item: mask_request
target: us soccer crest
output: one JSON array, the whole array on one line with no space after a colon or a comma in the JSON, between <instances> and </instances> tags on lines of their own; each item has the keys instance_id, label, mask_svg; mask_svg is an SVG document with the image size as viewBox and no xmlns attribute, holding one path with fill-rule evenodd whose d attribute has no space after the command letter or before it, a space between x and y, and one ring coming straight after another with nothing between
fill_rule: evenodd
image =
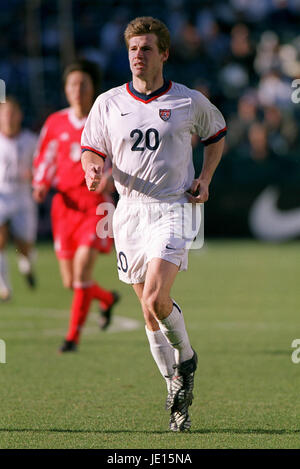
<instances>
[{"instance_id":1,"label":"us soccer crest","mask_svg":"<svg viewBox=\"0 0 300 469\"><path fill-rule=\"evenodd\" d=\"M159 109L159 115L162 120L165 121L169 120L169 119L171 115L171 109Z\"/></svg>"}]
</instances>

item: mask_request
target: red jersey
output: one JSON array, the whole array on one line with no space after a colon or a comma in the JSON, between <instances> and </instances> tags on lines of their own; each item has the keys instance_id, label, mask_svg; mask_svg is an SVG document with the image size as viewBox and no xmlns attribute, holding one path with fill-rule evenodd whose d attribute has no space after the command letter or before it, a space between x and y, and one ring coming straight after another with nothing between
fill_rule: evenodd
<instances>
[{"instance_id":1,"label":"red jersey","mask_svg":"<svg viewBox=\"0 0 300 469\"><path fill-rule=\"evenodd\" d=\"M41 184L54 187L63 195L68 205L80 210L92 205L98 205L103 199L103 195L88 191L85 180L85 175L81 165L81 135L87 118L79 119L76 117L71 107L54 113L48 117L41 131L39 142L36 152L34 163L34 173L33 186L41 185Z\"/></svg>"},{"instance_id":2,"label":"red jersey","mask_svg":"<svg viewBox=\"0 0 300 469\"><path fill-rule=\"evenodd\" d=\"M81 165L81 135L86 119L77 119L72 109L68 108L50 115L42 128L34 162L34 173L33 186L42 184L48 187L53 186L59 192L53 197L51 213L53 235L56 253L58 258L72 259L78 247L82 245L87 245L101 252L110 252L112 245L112 238L98 238L96 232L97 224L101 218L96 212L96 207L102 202L111 200L109 196L88 191L85 181L85 175Z\"/></svg>"}]
</instances>

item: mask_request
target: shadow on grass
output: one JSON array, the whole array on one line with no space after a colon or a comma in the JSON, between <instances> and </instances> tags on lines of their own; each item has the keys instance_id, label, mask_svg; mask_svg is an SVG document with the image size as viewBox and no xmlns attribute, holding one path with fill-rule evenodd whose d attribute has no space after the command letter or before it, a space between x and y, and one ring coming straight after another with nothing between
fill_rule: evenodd
<instances>
[{"instance_id":1,"label":"shadow on grass","mask_svg":"<svg viewBox=\"0 0 300 469\"><path fill-rule=\"evenodd\" d=\"M292 354L293 350L291 347L290 349L280 350L263 350L255 352L253 353L268 355L288 355L290 356Z\"/></svg>"},{"instance_id":2,"label":"shadow on grass","mask_svg":"<svg viewBox=\"0 0 300 469\"><path fill-rule=\"evenodd\" d=\"M130 430L126 429L122 430L103 430L81 429L75 429L39 428L0 428L0 432L8 432L12 433L17 432L49 433L47 432L56 433L70 433L77 434L75 433L113 434L131 434L170 434L174 435L174 433L168 430L164 431L134 430ZM210 429L205 428L201 429L195 429L183 434L190 434L229 434L262 435L293 435L300 434L300 429L238 429L230 428Z\"/></svg>"}]
</instances>

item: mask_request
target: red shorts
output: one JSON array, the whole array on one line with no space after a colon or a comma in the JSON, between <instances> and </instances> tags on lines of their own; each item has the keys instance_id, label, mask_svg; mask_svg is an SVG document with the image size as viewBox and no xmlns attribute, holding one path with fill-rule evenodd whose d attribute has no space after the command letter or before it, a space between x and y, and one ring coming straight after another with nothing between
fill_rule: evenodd
<instances>
[{"instance_id":1,"label":"red shorts","mask_svg":"<svg viewBox=\"0 0 300 469\"><path fill-rule=\"evenodd\" d=\"M97 236L96 227L102 216L96 215L96 211L97 205L93 205L82 210L78 210L77 207L71 206L66 201L62 194L58 193L53 198L51 212L52 229L54 242L54 247L56 254L59 259L72 259L76 251L79 246L89 246L97 250L102 253L109 253L113 245L113 238L107 237L102 239Z\"/></svg>"}]
</instances>

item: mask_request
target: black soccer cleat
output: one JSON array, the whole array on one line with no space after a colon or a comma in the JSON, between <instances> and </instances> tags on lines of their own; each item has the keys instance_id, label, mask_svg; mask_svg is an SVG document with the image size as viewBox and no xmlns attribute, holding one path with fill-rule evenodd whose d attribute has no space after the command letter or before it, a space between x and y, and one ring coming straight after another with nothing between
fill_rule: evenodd
<instances>
[{"instance_id":1,"label":"black soccer cleat","mask_svg":"<svg viewBox=\"0 0 300 469\"><path fill-rule=\"evenodd\" d=\"M172 379L171 389L168 394L166 405L167 409L171 408L170 427L170 431L185 431L190 429L191 425L191 421L188 412L188 407L192 404L193 398L194 378L194 374L197 368L197 355L195 351L192 358L178 365L174 365L175 373Z\"/></svg>"},{"instance_id":2,"label":"black soccer cleat","mask_svg":"<svg viewBox=\"0 0 300 469\"><path fill-rule=\"evenodd\" d=\"M99 326L102 330L106 330L110 324L111 323L112 313L113 308L120 299L120 295L116 292L112 291L113 298L113 302L107 309L99 308L100 313L100 317Z\"/></svg>"},{"instance_id":3,"label":"black soccer cleat","mask_svg":"<svg viewBox=\"0 0 300 469\"><path fill-rule=\"evenodd\" d=\"M61 347L59 348L58 353L61 353L59 354L66 352L73 352L77 351L77 345L75 341L64 340L64 341Z\"/></svg>"},{"instance_id":4,"label":"black soccer cleat","mask_svg":"<svg viewBox=\"0 0 300 469\"><path fill-rule=\"evenodd\" d=\"M36 278L33 272L30 272L24 275L26 281L28 285L31 289L35 289L36 287Z\"/></svg>"},{"instance_id":5,"label":"black soccer cleat","mask_svg":"<svg viewBox=\"0 0 300 469\"><path fill-rule=\"evenodd\" d=\"M190 417L188 413L188 406L184 406L186 407L182 407L180 411L173 408L171 409L171 413L169 423L169 429L174 432L187 432L190 430L191 426L191 421Z\"/></svg>"}]
</instances>

